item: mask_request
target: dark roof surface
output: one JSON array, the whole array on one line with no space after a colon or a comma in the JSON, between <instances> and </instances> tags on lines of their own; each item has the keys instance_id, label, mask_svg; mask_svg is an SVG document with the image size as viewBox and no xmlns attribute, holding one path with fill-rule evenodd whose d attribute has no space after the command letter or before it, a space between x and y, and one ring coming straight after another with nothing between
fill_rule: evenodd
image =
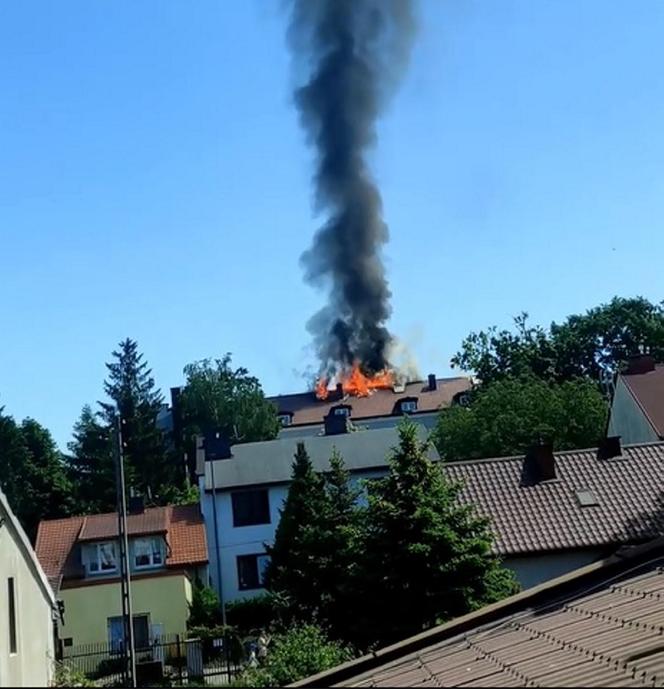
<instances>
[{"instance_id":1,"label":"dark roof surface","mask_svg":"<svg viewBox=\"0 0 664 689\"><path fill-rule=\"evenodd\" d=\"M377 390L367 397L338 396L334 390L330 391L329 397L325 400L318 400L312 391L301 393L273 396L267 399L275 404L280 413L293 413L292 425L321 423L331 408L343 402L352 405L352 419L389 416L400 412L396 407L398 401L406 397L410 398L418 397L418 413L431 412L450 405L456 395L471 388L471 379L463 377L437 379L437 390L430 390L427 381L414 382L406 385L404 391L396 392L389 390Z\"/></svg>"},{"instance_id":2,"label":"dark roof surface","mask_svg":"<svg viewBox=\"0 0 664 689\"><path fill-rule=\"evenodd\" d=\"M303 442L316 471L329 471L329 461L334 447L341 453L348 471L363 471L386 466L390 451L399 444L398 427L368 429L336 435L299 438L282 437L275 440L241 444L232 446L233 458L214 461L215 487L227 489L234 487L286 482L290 481L294 456L299 442ZM213 462L206 462L206 489L212 489L210 466ZM427 437L427 430L418 424L418 435L421 441ZM429 446L429 457L433 460L440 459L434 447Z\"/></svg>"},{"instance_id":3,"label":"dark roof surface","mask_svg":"<svg viewBox=\"0 0 664 689\"><path fill-rule=\"evenodd\" d=\"M75 546L83 542L117 537L117 513L104 514L40 521L35 549L38 558L52 586L59 586L63 579L80 577L82 572ZM167 567L200 564L208 562L207 546L204 523L198 505L147 508L142 515L128 515L128 535L165 534L169 547L166 563Z\"/></svg>"},{"instance_id":4,"label":"dark roof surface","mask_svg":"<svg viewBox=\"0 0 664 689\"><path fill-rule=\"evenodd\" d=\"M580 686L584 687L661 686L664 682L664 546L659 538L656 543L635 549L625 557L616 557L594 564L392 646L314 677L298 682L298 686L407 687L445 687Z\"/></svg>"},{"instance_id":5,"label":"dark roof surface","mask_svg":"<svg viewBox=\"0 0 664 689\"><path fill-rule=\"evenodd\" d=\"M621 375L626 385L652 425L654 430L660 437L664 438L664 365L660 364L655 366L654 370L642 373L625 373Z\"/></svg>"},{"instance_id":6,"label":"dark roof surface","mask_svg":"<svg viewBox=\"0 0 664 689\"><path fill-rule=\"evenodd\" d=\"M645 541L664 532L664 442L623 447L622 455L612 459L599 459L596 450L560 452L555 455L556 479L533 485L523 481L523 457L492 459L447 463L446 468L449 475L464 482L463 497L477 507L478 511L491 519L495 539L495 550L502 555L511 555Z\"/></svg>"}]
</instances>

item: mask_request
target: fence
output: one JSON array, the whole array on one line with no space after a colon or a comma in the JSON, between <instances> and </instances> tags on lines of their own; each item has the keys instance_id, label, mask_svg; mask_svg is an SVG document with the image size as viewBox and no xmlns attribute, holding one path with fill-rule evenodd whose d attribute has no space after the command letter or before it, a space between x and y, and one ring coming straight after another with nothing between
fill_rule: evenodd
<instances>
[{"instance_id":1,"label":"fence","mask_svg":"<svg viewBox=\"0 0 664 689\"><path fill-rule=\"evenodd\" d=\"M235 637L226 637L215 639L188 639L180 635L165 635L141 648L136 648L136 673L138 686L165 685L182 686L186 683L201 685L222 685L230 683L245 667L247 655L245 645ZM60 645L58 656L62 664L85 675L99 686L123 686L124 672L124 656L117 644L97 643L66 647Z\"/></svg>"}]
</instances>

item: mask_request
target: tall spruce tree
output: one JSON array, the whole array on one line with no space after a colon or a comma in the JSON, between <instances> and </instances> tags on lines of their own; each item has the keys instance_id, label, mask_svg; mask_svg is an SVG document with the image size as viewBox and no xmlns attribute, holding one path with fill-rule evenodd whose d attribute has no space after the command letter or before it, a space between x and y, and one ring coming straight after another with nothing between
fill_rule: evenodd
<instances>
[{"instance_id":1,"label":"tall spruce tree","mask_svg":"<svg viewBox=\"0 0 664 689\"><path fill-rule=\"evenodd\" d=\"M172 484L180 479L167 453L164 435L155 423L163 400L162 396L156 386L147 363L138 349L138 343L128 338L119 343L119 349L113 352L114 361L107 363L108 375L103 388L113 403L100 403L104 420L107 424L111 425L117 408L123 421L122 433L126 465L127 484L138 490L151 502L159 502L159 494L161 486Z\"/></svg>"},{"instance_id":2,"label":"tall spruce tree","mask_svg":"<svg viewBox=\"0 0 664 689\"><path fill-rule=\"evenodd\" d=\"M389 460L389 472L387 476L372 483L369 492L361 585L362 608L357 607L358 619L353 635L360 645L381 644L396 641L508 595L516 590L513 574L502 567L491 551L492 538L487 521L476 514L472 506L462 504L458 499L461 486L447 478L440 463L434 463L427 456L428 443L419 441L415 424L406 420L399 428L400 443Z\"/></svg>"},{"instance_id":3,"label":"tall spruce tree","mask_svg":"<svg viewBox=\"0 0 664 689\"><path fill-rule=\"evenodd\" d=\"M114 511L116 507L116 488L111 429L109 424L100 422L99 415L94 413L89 405L84 405L79 419L74 426L73 439L68 445L70 454L67 458L67 471L74 487L75 503L75 512L79 514L90 514L100 512Z\"/></svg>"},{"instance_id":4,"label":"tall spruce tree","mask_svg":"<svg viewBox=\"0 0 664 689\"><path fill-rule=\"evenodd\" d=\"M321 563L329 554L324 552L325 544L321 536L328 508L328 501L322 476L315 471L303 443L298 443L292 467L292 478L287 497L281 512L281 517L276 531L274 545L266 547L271 559L266 572L266 585L270 591L284 596L288 601L291 617L302 619L319 619L321 604L319 585L321 578Z\"/></svg>"}]
</instances>

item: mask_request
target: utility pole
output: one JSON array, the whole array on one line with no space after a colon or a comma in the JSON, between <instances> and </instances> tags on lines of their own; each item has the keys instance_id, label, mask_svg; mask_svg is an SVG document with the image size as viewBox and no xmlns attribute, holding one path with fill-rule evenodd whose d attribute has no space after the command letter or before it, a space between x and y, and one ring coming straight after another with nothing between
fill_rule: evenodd
<instances>
[{"instance_id":1,"label":"utility pole","mask_svg":"<svg viewBox=\"0 0 664 689\"><path fill-rule=\"evenodd\" d=\"M126 511L126 500L122 430L122 422L119 412L115 417L115 435L114 450L116 469L117 499L118 528L120 559L120 571L123 621L123 637L122 650L125 660L126 685L133 688L137 687L136 680L136 670L134 637L131 596L131 580L129 562Z\"/></svg>"}]
</instances>

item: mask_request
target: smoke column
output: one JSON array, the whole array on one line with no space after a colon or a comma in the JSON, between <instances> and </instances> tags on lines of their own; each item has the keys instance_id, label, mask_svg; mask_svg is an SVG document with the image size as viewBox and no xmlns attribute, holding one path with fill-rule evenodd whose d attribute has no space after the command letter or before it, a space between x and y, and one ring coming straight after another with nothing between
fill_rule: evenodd
<instances>
[{"instance_id":1,"label":"smoke column","mask_svg":"<svg viewBox=\"0 0 664 689\"><path fill-rule=\"evenodd\" d=\"M330 375L359 361L365 374L375 373L388 366L387 353L392 338L385 324L391 312L389 289L381 256L382 247L388 240L388 229L383 219L381 197L367 166L367 153L376 141L376 122L407 63L414 32L413 6L411 0L293 0L289 35L297 66L306 73L306 83L295 91L295 99L308 140L316 152L315 195L317 210L327 218L316 234L312 246L301 258L307 282L329 291L328 304L308 322L307 327L313 336L323 374Z\"/></svg>"}]
</instances>

